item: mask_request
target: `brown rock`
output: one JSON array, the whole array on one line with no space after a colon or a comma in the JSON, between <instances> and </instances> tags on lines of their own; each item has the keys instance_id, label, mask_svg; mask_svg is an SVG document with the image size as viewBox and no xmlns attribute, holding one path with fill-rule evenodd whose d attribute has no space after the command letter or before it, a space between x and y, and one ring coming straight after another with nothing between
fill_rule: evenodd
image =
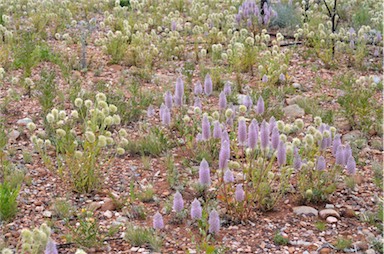
<instances>
[{"instance_id":1,"label":"brown rock","mask_svg":"<svg viewBox=\"0 0 384 254\"><path fill-rule=\"evenodd\" d=\"M341 212L341 214L343 217L352 218L356 216L356 214L354 210L352 209L346 208L348 209L346 209Z\"/></svg>"},{"instance_id":2,"label":"brown rock","mask_svg":"<svg viewBox=\"0 0 384 254\"><path fill-rule=\"evenodd\" d=\"M330 216L337 217L335 218L340 218L340 216L338 212L333 209L324 209L319 212L319 216L324 219L325 219Z\"/></svg>"},{"instance_id":3,"label":"brown rock","mask_svg":"<svg viewBox=\"0 0 384 254\"><path fill-rule=\"evenodd\" d=\"M101 208L102 206L103 205L99 202L93 202L89 204L87 208L87 210L94 211L95 211Z\"/></svg>"},{"instance_id":4,"label":"brown rock","mask_svg":"<svg viewBox=\"0 0 384 254\"><path fill-rule=\"evenodd\" d=\"M319 254L329 254L333 251L329 248L322 248L319 252Z\"/></svg>"},{"instance_id":5,"label":"brown rock","mask_svg":"<svg viewBox=\"0 0 384 254\"><path fill-rule=\"evenodd\" d=\"M115 204L111 198L106 198L100 209L102 211L108 211L106 210L112 211L116 209L116 205Z\"/></svg>"}]
</instances>

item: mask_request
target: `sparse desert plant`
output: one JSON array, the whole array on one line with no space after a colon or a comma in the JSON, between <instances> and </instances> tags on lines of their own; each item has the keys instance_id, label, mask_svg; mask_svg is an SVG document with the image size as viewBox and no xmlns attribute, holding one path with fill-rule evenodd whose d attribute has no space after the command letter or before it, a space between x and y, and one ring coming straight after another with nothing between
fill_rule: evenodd
<instances>
[{"instance_id":1,"label":"sparse desert plant","mask_svg":"<svg viewBox=\"0 0 384 254\"><path fill-rule=\"evenodd\" d=\"M45 250L48 243L50 242L51 230L46 224L42 224L41 226L32 230L27 229L23 229L21 233L21 253L36 254L43 253Z\"/></svg>"},{"instance_id":2,"label":"sparse desert plant","mask_svg":"<svg viewBox=\"0 0 384 254\"><path fill-rule=\"evenodd\" d=\"M101 93L96 95L96 101L87 100L83 101L81 98L77 98L74 103L74 108L69 115L63 110L52 109L51 112L47 114L46 118L51 135L44 140L34 135L30 138L36 150L41 154L44 160L50 159L47 155L47 150L53 146L56 151L56 157L51 159L56 159L59 174L69 180L73 189L78 192L90 192L100 187L101 162L104 168L117 155L122 155L126 152L122 147L128 142L126 138L127 134L122 128L117 135L113 136L111 131L115 130L121 123L120 115L116 114L117 108L115 105L106 103L106 96ZM80 134L76 129L80 127ZM69 171L64 171L65 167Z\"/></svg>"},{"instance_id":3,"label":"sparse desert plant","mask_svg":"<svg viewBox=\"0 0 384 254\"><path fill-rule=\"evenodd\" d=\"M156 234L152 229L141 227L135 226L131 224L127 225L127 229L125 233L124 239L132 245L135 246L144 246L144 245L148 246L154 251L159 251L162 245L162 239L158 236Z\"/></svg>"}]
</instances>

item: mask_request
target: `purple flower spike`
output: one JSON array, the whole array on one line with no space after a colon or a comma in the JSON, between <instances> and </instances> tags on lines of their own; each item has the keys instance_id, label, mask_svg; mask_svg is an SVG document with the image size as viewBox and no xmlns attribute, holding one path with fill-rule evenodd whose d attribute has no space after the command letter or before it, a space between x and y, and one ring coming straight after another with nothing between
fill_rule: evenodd
<instances>
[{"instance_id":1,"label":"purple flower spike","mask_svg":"<svg viewBox=\"0 0 384 254\"><path fill-rule=\"evenodd\" d=\"M150 118L154 116L155 115L155 111L153 105L149 105L149 107L147 109L147 117Z\"/></svg>"},{"instance_id":2,"label":"purple flower spike","mask_svg":"<svg viewBox=\"0 0 384 254\"><path fill-rule=\"evenodd\" d=\"M166 107L170 109L172 108L172 95L170 91L167 91L164 95L164 102Z\"/></svg>"},{"instance_id":3,"label":"purple flower spike","mask_svg":"<svg viewBox=\"0 0 384 254\"><path fill-rule=\"evenodd\" d=\"M269 121L269 126L268 124L269 132L270 133L272 133L273 130L276 126L276 121L274 117L275 116L272 116Z\"/></svg>"},{"instance_id":4,"label":"purple flower spike","mask_svg":"<svg viewBox=\"0 0 384 254\"><path fill-rule=\"evenodd\" d=\"M295 170L300 170L302 165L302 161L300 155L297 153L295 153L293 162L293 166Z\"/></svg>"},{"instance_id":5,"label":"purple flower spike","mask_svg":"<svg viewBox=\"0 0 384 254\"><path fill-rule=\"evenodd\" d=\"M286 79L284 74L282 72L279 76L279 78L280 82L284 82L285 80Z\"/></svg>"},{"instance_id":6,"label":"purple flower spike","mask_svg":"<svg viewBox=\"0 0 384 254\"><path fill-rule=\"evenodd\" d=\"M202 216L202 208L200 202L195 198L191 205L191 217L193 220L196 219L200 219Z\"/></svg>"},{"instance_id":7,"label":"purple flower spike","mask_svg":"<svg viewBox=\"0 0 384 254\"><path fill-rule=\"evenodd\" d=\"M194 89L194 94L197 95L202 94L203 90L202 85L200 81L199 81L195 84Z\"/></svg>"},{"instance_id":8,"label":"purple flower spike","mask_svg":"<svg viewBox=\"0 0 384 254\"><path fill-rule=\"evenodd\" d=\"M347 165L348 160L351 155L352 157L352 150L349 144L347 144L344 149L344 153L343 158L344 156L344 165Z\"/></svg>"},{"instance_id":9,"label":"purple flower spike","mask_svg":"<svg viewBox=\"0 0 384 254\"><path fill-rule=\"evenodd\" d=\"M164 223L162 215L158 212L153 216L153 228L156 229L163 229L164 227Z\"/></svg>"},{"instance_id":10,"label":"purple flower spike","mask_svg":"<svg viewBox=\"0 0 384 254\"><path fill-rule=\"evenodd\" d=\"M226 95L230 95L232 91L231 86L232 85L228 82L226 82L226 83L223 90Z\"/></svg>"},{"instance_id":11,"label":"purple flower spike","mask_svg":"<svg viewBox=\"0 0 384 254\"><path fill-rule=\"evenodd\" d=\"M262 82L267 83L268 81L268 77L265 73L262 78Z\"/></svg>"},{"instance_id":12,"label":"purple flower spike","mask_svg":"<svg viewBox=\"0 0 384 254\"><path fill-rule=\"evenodd\" d=\"M258 139L258 124L256 120L254 118L248 128L248 147L252 149L255 149L257 147Z\"/></svg>"},{"instance_id":13,"label":"purple flower spike","mask_svg":"<svg viewBox=\"0 0 384 254\"><path fill-rule=\"evenodd\" d=\"M182 196L178 190L174 196L173 205L173 209L178 213L182 211L184 207L184 201L182 197Z\"/></svg>"},{"instance_id":14,"label":"purple flower spike","mask_svg":"<svg viewBox=\"0 0 384 254\"><path fill-rule=\"evenodd\" d=\"M195 97L194 103L194 107L196 107L202 109L202 105L201 101L199 97Z\"/></svg>"},{"instance_id":15,"label":"purple flower spike","mask_svg":"<svg viewBox=\"0 0 384 254\"><path fill-rule=\"evenodd\" d=\"M248 108L246 109L250 109L252 107L253 103L252 98L248 95L247 94L244 98L242 103L244 103L242 104Z\"/></svg>"},{"instance_id":16,"label":"purple flower spike","mask_svg":"<svg viewBox=\"0 0 384 254\"><path fill-rule=\"evenodd\" d=\"M225 141L226 140L229 144L229 135L226 129L227 128L224 128L222 134L221 138L221 142Z\"/></svg>"},{"instance_id":17,"label":"purple flower spike","mask_svg":"<svg viewBox=\"0 0 384 254\"><path fill-rule=\"evenodd\" d=\"M242 202L244 200L245 196L244 189L243 191L242 184L238 184L236 187L235 194L235 200L238 202Z\"/></svg>"},{"instance_id":18,"label":"purple flower spike","mask_svg":"<svg viewBox=\"0 0 384 254\"><path fill-rule=\"evenodd\" d=\"M224 92L225 91L222 91L219 96L219 106L220 110L225 110L227 106L227 102L226 95Z\"/></svg>"},{"instance_id":19,"label":"purple flower spike","mask_svg":"<svg viewBox=\"0 0 384 254\"><path fill-rule=\"evenodd\" d=\"M202 186L203 185L209 186L211 181L210 178L210 171L208 163L204 158L201 162L199 170L199 182Z\"/></svg>"},{"instance_id":20,"label":"purple flower spike","mask_svg":"<svg viewBox=\"0 0 384 254\"><path fill-rule=\"evenodd\" d=\"M279 144L280 139L280 135L278 130L276 126L272 131L271 140L271 145L274 150L276 150Z\"/></svg>"},{"instance_id":21,"label":"purple flower spike","mask_svg":"<svg viewBox=\"0 0 384 254\"><path fill-rule=\"evenodd\" d=\"M269 133L267 124L265 120L263 120L262 124L261 122L260 133L261 148L263 149L266 149L268 147L269 143Z\"/></svg>"},{"instance_id":22,"label":"purple flower spike","mask_svg":"<svg viewBox=\"0 0 384 254\"><path fill-rule=\"evenodd\" d=\"M245 146L247 139L247 128L246 124L245 119L241 119L239 120L238 131L238 141L240 146Z\"/></svg>"},{"instance_id":23,"label":"purple flower spike","mask_svg":"<svg viewBox=\"0 0 384 254\"><path fill-rule=\"evenodd\" d=\"M326 161L324 157L323 156L319 156L317 160L316 169L320 171L322 171L326 169Z\"/></svg>"},{"instance_id":24,"label":"purple flower spike","mask_svg":"<svg viewBox=\"0 0 384 254\"><path fill-rule=\"evenodd\" d=\"M234 177L232 171L229 169L227 169L224 174L224 181L225 183L234 182Z\"/></svg>"},{"instance_id":25,"label":"purple flower spike","mask_svg":"<svg viewBox=\"0 0 384 254\"><path fill-rule=\"evenodd\" d=\"M277 161L279 166L282 166L286 164L286 146L284 142L280 141L277 149Z\"/></svg>"},{"instance_id":26,"label":"purple flower spike","mask_svg":"<svg viewBox=\"0 0 384 254\"><path fill-rule=\"evenodd\" d=\"M51 240L49 240L47 244L45 249L44 254L58 254L58 252L56 244Z\"/></svg>"},{"instance_id":27,"label":"purple flower spike","mask_svg":"<svg viewBox=\"0 0 384 254\"><path fill-rule=\"evenodd\" d=\"M347 163L347 173L351 175L354 175L356 172L356 164L355 160L353 156L349 156Z\"/></svg>"},{"instance_id":28,"label":"purple flower spike","mask_svg":"<svg viewBox=\"0 0 384 254\"><path fill-rule=\"evenodd\" d=\"M338 135L335 135L332 146L333 146L332 149L332 153L335 157L338 149L338 148L341 144L341 139L340 134L336 134Z\"/></svg>"},{"instance_id":29,"label":"purple flower spike","mask_svg":"<svg viewBox=\"0 0 384 254\"><path fill-rule=\"evenodd\" d=\"M335 163L338 165L342 165L343 167L344 163L344 149L342 145L339 145L336 152L335 159L336 157Z\"/></svg>"},{"instance_id":30,"label":"purple flower spike","mask_svg":"<svg viewBox=\"0 0 384 254\"><path fill-rule=\"evenodd\" d=\"M196 140L197 142L201 142L202 141L202 137L201 133L198 133L196 136Z\"/></svg>"},{"instance_id":31,"label":"purple flower spike","mask_svg":"<svg viewBox=\"0 0 384 254\"><path fill-rule=\"evenodd\" d=\"M162 115L162 124L168 126L169 126L171 121L171 116L170 111L166 106L163 111L161 117Z\"/></svg>"},{"instance_id":32,"label":"purple flower spike","mask_svg":"<svg viewBox=\"0 0 384 254\"><path fill-rule=\"evenodd\" d=\"M174 31L176 30L177 26L176 22L174 21L172 21L171 24L171 30Z\"/></svg>"},{"instance_id":33,"label":"purple flower spike","mask_svg":"<svg viewBox=\"0 0 384 254\"><path fill-rule=\"evenodd\" d=\"M215 121L214 124L213 134L213 138L217 139L221 139L222 135L222 131L221 126L219 121Z\"/></svg>"},{"instance_id":34,"label":"purple flower spike","mask_svg":"<svg viewBox=\"0 0 384 254\"><path fill-rule=\"evenodd\" d=\"M209 120L207 116L208 115L204 115L202 121L202 140L205 141L209 140L211 135L210 124Z\"/></svg>"},{"instance_id":35,"label":"purple flower spike","mask_svg":"<svg viewBox=\"0 0 384 254\"><path fill-rule=\"evenodd\" d=\"M226 140L222 141L222 142L219 154L219 169L224 170L226 167L227 169L229 158L230 160L230 146L228 141Z\"/></svg>"},{"instance_id":36,"label":"purple flower spike","mask_svg":"<svg viewBox=\"0 0 384 254\"><path fill-rule=\"evenodd\" d=\"M205 78L204 85L204 93L208 96L210 96L212 92L213 88L212 80L209 74L207 74Z\"/></svg>"},{"instance_id":37,"label":"purple flower spike","mask_svg":"<svg viewBox=\"0 0 384 254\"><path fill-rule=\"evenodd\" d=\"M175 91L175 95L180 98L183 98L184 94L184 85L183 81L181 77L178 77L176 81Z\"/></svg>"},{"instance_id":38,"label":"purple flower spike","mask_svg":"<svg viewBox=\"0 0 384 254\"><path fill-rule=\"evenodd\" d=\"M259 114L263 114L265 110L264 105L264 101L262 97L260 96L257 102L256 113Z\"/></svg>"},{"instance_id":39,"label":"purple flower spike","mask_svg":"<svg viewBox=\"0 0 384 254\"><path fill-rule=\"evenodd\" d=\"M212 210L209 215L209 221L208 219L209 227L209 233L218 233L220 229L220 220L219 215L216 210Z\"/></svg>"}]
</instances>

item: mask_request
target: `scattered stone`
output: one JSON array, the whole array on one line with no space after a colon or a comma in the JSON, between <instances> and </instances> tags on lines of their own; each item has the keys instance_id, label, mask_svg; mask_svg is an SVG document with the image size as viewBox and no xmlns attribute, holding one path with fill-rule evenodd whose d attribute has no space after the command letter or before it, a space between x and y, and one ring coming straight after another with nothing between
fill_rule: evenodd
<instances>
[{"instance_id":1,"label":"scattered stone","mask_svg":"<svg viewBox=\"0 0 384 254\"><path fill-rule=\"evenodd\" d=\"M342 216L348 218L352 218L356 216L356 214L354 210L349 208L346 209L341 212L341 214Z\"/></svg>"},{"instance_id":2,"label":"scattered stone","mask_svg":"<svg viewBox=\"0 0 384 254\"><path fill-rule=\"evenodd\" d=\"M330 224L333 224L338 222L338 219L336 217L330 216L328 218L327 216L326 222Z\"/></svg>"},{"instance_id":3,"label":"scattered stone","mask_svg":"<svg viewBox=\"0 0 384 254\"><path fill-rule=\"evenodd\" d=\"M373 249L368 249L368 251L367 249L365 253L368 254L376 254L375 250Z\"/></svg>"},{"instance_id":4,"label":"scattered stone","mask_svg":"<svg viewBox=\"0 0 384 254\"><path fill-rule=\"evenodd\" d=\"M137 252L139 249L139 247L131 247L130 251L135 252Z\"/></svg>"},{"instance_id":5,"label":"scattered stone","mask_svg":"<svg viewBox=\"0 0 384 254\"><path fill-rule=\"evenodd\" d=\"M287 98L286 100L286 103L289 105L295 104L299 101L303 99L303 96L299 95L297 95L291 98Z\"/></svg>"},{"instance_id":6,"label":"scattered stone","mask_svg":"<svg viewBox=\"0 0 384 254\"><path fill-rule=\"evenodd\" d=\"M343 117L338 117L340 118L336 118L335 122L334 120L334 125L338 130L345 131L349 131L351 128L351 126L347 118Z\"/></svg>"},{"instance_id":7,"label":"scattered stone","mask_svg":"<svg viewBox=\"0 0 384 254\"><path fill-rule=\"evenodd\" d=\"M319 214L322 219L326 219L327 217L331 216L335 217L340 218L340 216L338 212L332 209L324 209L320 211Z\"/></svg>"},{"instance_id":8,"label":"scattered stone","mask_svg":"<svg viewBox=\"0 0 384 254\"><path fill-rule=\"evenodd\" d=\"M17 140L19 138L20 134L20 132L16 130L12 130L8 135L10 140Z\"/></svg>"},{"instance_id":9,"label":"scattered stone","mask_svg":"<svg viewBox=\"0 0 384 254\"><path fill-rule=\"evenodd\" d=\"M302 86L298 83L296 82L292 84L293 87L297 89L300 89L301 87Z\"/></svg>"},{"instance_id":10,"label":"scattered stone","mask_svg":"<svg viewBox=\"0 0 384 254\"><path fill-rule=\"evenodd\" d=\"M305 113L304 109L300 108L297 104L292 104L282 109L286 117L291 118L303 117Z\"/></svg>"},{"instance_id":11,"label":"scattered stone","mask_svg":"<svg viewBox=\"0 0 384 254\"><path fill-rule=\"evenodd\" d=\"M319 254L328 254L332 253L332 249L325 247L327 248L322 248L319 252Z\"/></svg>"},{"instance_id":12,"label":"scattered stone","mask_svg":"<svg viewBox=\"0 0 384 254\"><path fill-rule=\"evenodd\" d=\"M99 202L93 202L89 204L87 209L91 211L95 211L101 208L102 204Z\"/></svg>"},{"instance_id":13,"label":"scattered stone","mask_svg":"<svg viewBox=\"0 0 384 254\"><path fill-rule=\"evenodd\" d=\"M104 201L104 202L101 206L100 210L103 211L108 211L106 210L112 211L116 209L116 208L115 204L111 198L106 198Z\"/></svg>"},{"instance_id":14,"label":"scattered stone","mask_svg":"<svg viewBox=\"0 0 384 254\"><path fill-rule=\"evenodd\" d=\"M44 217L51 218L52 216L52 212L50 211L44 211L43 214Z\"/></svg>"},{"instance_id":15,"label":"scattered stone","mask_svg":"<svg viewBox=\"0 0 384 254\"><path fill-rule=\"evenodd\" d=\"M106 213L105 211L103 215L108 218L112 218L113 215L111 211L107 210Z\"/></svg>"},{"instance_id":16,"label":"scattered stone","mask_svg":"<svg viewBox=\"0 0 384 254\"><path fill-rule=\"evenodd\" d=\"M325 208L328 209L333 209L336 207L332 204L326 204Z\"/></svg>"},{"instance_id":17,"label":"scattered stone","mask_svg":"<svg viewBox=\"0 0 384 254\"><path fill-rule=\"evenodd\" d=\"M318 210L312 207L306 206L298 206L293 208L293 212L298 215L303 215L318 216Z\"/></svg>"},{"instance_id":18,"label":"scattered stone","mask_svg":"<svg viewBox=\"0 0 384 254\"><path fill-rule=\"evenodd\" d=\"M30 118L24 118L19 120L18 119L17 124L22 126L26 126L28 123L33 122Z\"/></svg>"},{"instance_id":19,"label":"scattered stone","mask_svg":"<svg viewBox=\"0 0 384 254\"><path fill-rule=\"evenodd\" d=\"M367 243L362 241L359 241L353 244L354 245L356 249L365 251L366 250L368 249L368 245Z\"/></svg>"},{"instance_id":20,"label":"scattered stone","mask_svg":"<svg viewBox=\"0 0 384 254\"><path fill-rule=\"evenodd\" d=\"M119 217L116 219L116 221L124 224L128 222L128 218L123 216Z\"/></svg>"}]
</instances>

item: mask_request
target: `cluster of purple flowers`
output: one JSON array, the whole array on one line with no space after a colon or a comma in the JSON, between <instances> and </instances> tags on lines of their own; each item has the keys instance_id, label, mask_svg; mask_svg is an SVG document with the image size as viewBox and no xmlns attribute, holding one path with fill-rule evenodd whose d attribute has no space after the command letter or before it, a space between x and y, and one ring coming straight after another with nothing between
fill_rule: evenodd
<instances>
[{"instance_id":1,"label":"cluster of purple flowers","mask_svg":"<svg viewBox=\"0 0 384 254\"><path fill-rule=\"evenodd\" d=\"M236 21L238 25L245 24L248 28L252 28L255 24L256 23L259 25L268 25L272 18L276 17L277 14L267 2L264 3L262 10L258 7L255 1L256 0L245 0L239 8L238 13L235 17Z\"/></svg>"},{"instance_id":2,"label":"cluster of purple flowers","mask_svg":"<svg viewBox=\"0 0 384 254\"><path fill-rule=\"evenodd\" d=\"M212 233L218 233L220 229L220 220L218 212L216 210L212 210L209 215L208 224L209 222L209 232ZM202 218L202 208L201 204L199 200L195 198L191 204L190 213L191 219L194 220L198 220ZM180 213L184 208L184 201L182 196L180 192L177 191L175 195L174 196L173 204L173 208L175 212ZM162 216L158 211L153 217L153 228L159 230L164 228L164 221ZM242 193L238 194L236 195L242 195L240 194Z\"/></svg>"}]
</instances>

